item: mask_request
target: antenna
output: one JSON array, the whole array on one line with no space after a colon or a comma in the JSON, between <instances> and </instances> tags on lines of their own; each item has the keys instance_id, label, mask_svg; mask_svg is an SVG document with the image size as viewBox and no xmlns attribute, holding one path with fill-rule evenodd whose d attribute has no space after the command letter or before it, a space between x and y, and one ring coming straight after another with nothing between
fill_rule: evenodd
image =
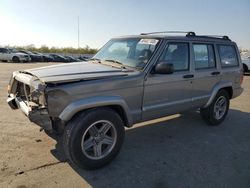
<instances>
[{"instance_id":1,"label":"antenna","mask_svg":"<svg viewBox=\"0 0 250 188\"><path fill-rule=\"evenodd\" d=\"M79 34L79 15L77 18L78 30L78 50L79 48L79 37L80 39Z\"/></svg>"}]
</instances>

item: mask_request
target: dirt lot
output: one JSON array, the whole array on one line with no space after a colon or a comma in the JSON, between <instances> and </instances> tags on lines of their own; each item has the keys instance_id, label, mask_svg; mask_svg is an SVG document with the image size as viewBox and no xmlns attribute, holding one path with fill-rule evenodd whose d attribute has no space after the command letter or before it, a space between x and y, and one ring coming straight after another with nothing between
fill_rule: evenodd
<instances>
[{"instance_id":1,"label":"dirt lot","mask_svg":"<svg viewBox=\"0 0 250 188\"><path fill-rule=\"evenodd\" d=\"M17 187L21 188L30 187L140 187L227 187L250 188L250 76L245 76L244 81L245 92L240 97L231 101L231 106L228 117L221 126L215 127L206 126L197 112L192 112L176 115L161 119L162 122L153 121L138 125L131 129L126 130L126 139L120 154L111 164L101 169L93 171L84 171L68 163L65 158L60 139L55 140L48 136L43 132L39 132L39 128L28 121L28 119L19 111L13 111L6 105L6 88L11 72L15 70L49 65L45 63L37 64L22 64L0 63L0 170L0 187Z\"/></svg>"}]
</instances>

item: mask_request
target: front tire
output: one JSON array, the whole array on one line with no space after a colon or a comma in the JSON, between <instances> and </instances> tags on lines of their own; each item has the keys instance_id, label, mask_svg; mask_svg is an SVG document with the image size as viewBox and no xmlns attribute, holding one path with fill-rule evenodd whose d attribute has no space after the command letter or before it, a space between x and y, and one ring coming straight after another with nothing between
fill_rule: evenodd
<instances>
[{"instance_id":1,"label":"front tire","mask_svg":"<svg viewBox=\"0 0 250 188\"><path fill-rule=\"evenodd\" d=\"M125 133L124 128L124 124L120 116L116 112L111 109L107 108L101 108L99 109L91 109L76 115L66 126L64 133L64 147L65 153L70 161L81 168L88 169L94 169L99 168L109 163L116 157L119 152L123 142Z\"/></svg>"},{"instance_id":2,"label":"front tire","mask_svg":"<svg viewBox=\"0 0 250 188\"><path fill-rule=\"evenodd\" d=\"M21 60L17 57L15 55L12 59L13 62L15 63L19 63L20 61Z\"/></svg>"},{"instance_id":3,"label":"front tire","mask_svg":"<svg viewBox=\"0 0 250 188\"><path fill-rule=\"evenodd\" d=\"M225 90L220 90L217 94L212 103L206 108L199 109L202 117L206 122L209 125L214 125L212 126L218 125L226 118L229 108L230 101L228 92Z\"/></svg>"}]
</instances>

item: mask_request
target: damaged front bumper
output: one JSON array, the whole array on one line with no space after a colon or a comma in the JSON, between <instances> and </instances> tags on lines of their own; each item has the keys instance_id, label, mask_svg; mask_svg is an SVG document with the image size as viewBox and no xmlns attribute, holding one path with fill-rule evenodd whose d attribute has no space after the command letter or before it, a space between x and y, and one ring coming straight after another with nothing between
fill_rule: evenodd
<instances>
[{"instance_id":1,"label":"damaged front bumper","mask_svg":"<svg viewBox=\"0 0 250 188\"><path fill-rule=\"evenodd\" d=\"M30 121L38 125L42 128L46 130L51 131L52 129L52 121L50 117L46 108L32 108L28 101L25 101L23 100L19 97L15 97L15 96L10 94L7 99L7 102L12 109L16 109L20 108L23 113L28 117Z\"/></svg>"},{"instance_id":2,"label":"damaged front bumper","mask_svg":"<svg viewBox=\"0 0 250 188\"><path fill-rule=\"evenodd\" d=\"M52 121L49 115L46 107L44 101L44 91L45 85L36 77L32 75L25 72L19 71L15 71L17 72L13 72L13 73L8 86L8 95L7 102L9 106L13 109L21 109L22 112L28 117L30 121L38 125L42 128L46 130L51 131L52 129Z\"/></svg>"}]
</instances>

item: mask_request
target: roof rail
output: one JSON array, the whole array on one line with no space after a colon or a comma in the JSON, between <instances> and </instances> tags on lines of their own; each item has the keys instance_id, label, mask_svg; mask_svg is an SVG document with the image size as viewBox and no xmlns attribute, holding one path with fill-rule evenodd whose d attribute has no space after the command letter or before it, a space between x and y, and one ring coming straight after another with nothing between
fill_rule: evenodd
<instances>
[{"instance_id":1,"label":"roof rail","mask_svg":"<svg viewBox=\"0 0 250 188\"><path fill-rule=\"evenodd\" d=\"M188 36L196 36L195 32L191 31L163 31L159 32L157 32L143 33L139 34L142 35L146 35L157 34L172 33L185 33L187 37Z\"/></svg>"},{"instance_id":2,"label":"roof rail","mask_svg":"<svg viewBox=\"0 0 250 188\"><path fill-rule=\"evenodd\" d=\"M222 39L226 40L230 40L231 42L231 40L228 36L224 35L225 36L221 35L195 35L198 37L212 38Z\"/></svg>"},{"instance_id":3,"label":"roof rail","mask_svg":"<svg viewBox=\"0 0 250 188\"><path fill-rule=\"evenodd\" d=\"M196 35L195 32L191 31L159 31L161 32L156 32L142 33L139 35L144 35L159 34L177 33L178 34L186 34L187 37L198 37L209 38L213 38L227 40L231 41L229 37L228 36L218 35Z\"/></svg>"}]
</instances>

